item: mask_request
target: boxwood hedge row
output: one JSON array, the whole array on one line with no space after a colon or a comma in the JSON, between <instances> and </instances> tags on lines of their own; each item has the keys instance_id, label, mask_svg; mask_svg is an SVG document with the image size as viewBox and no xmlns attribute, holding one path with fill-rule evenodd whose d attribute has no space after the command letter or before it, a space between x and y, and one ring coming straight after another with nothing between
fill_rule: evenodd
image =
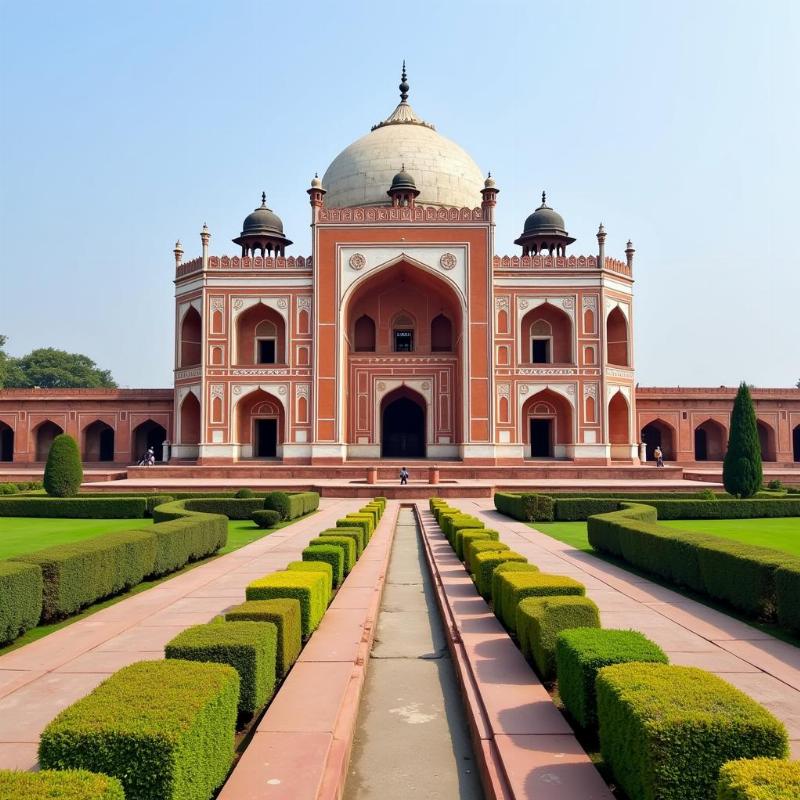
<instances>
[{"instance_id":1,"label":"boxwood hedge row","mask_svg":"<svg viewBox=\"0 0 800 800\"><path fill-rule=\"evenodd\" d=\"M42 569L37 565L0 560L0 644L11 641L38 624L41 616L43 597Z\"/></svg>"},{"instance_id":2,"label":"boxwood hedge row","mask_svg":"<svg viewBox=\"0 0 800 800\"><path fill-rule=\"evenodd\" d=\"M344 549L355 555L360 527L349 536L325 537L304 551L304 561L290 563L284 571L265 576L246 587L247 601L211 623L186 629L165 646L167 660L139 662L119 670L88 695L59 714L46 728L40 739L39 757L42 768L62 771L52 784L47 782L44 794L37 794L32 785L0 772L0 794L6 780L14 789L13 797L63 797L68 800L122 800L121 784L128 800L207 800L223 782L233 761L237 716L247 717L257 712L272 698L278 678L285 676L301 650L303 633L308 634L315 628L331 600L331 562L313 560L315 550L333 551L342 564ZM153 528L179 525L191 520L228 522L223 516L190 511L181 500L158 508L159 521ZM70 770L89 770L115 777L106 784ZM79 774L91 793L81 793L82 785L73 792L67 775ZM386 505L385 500L370 507L367 518L379 519ZM41 576L40 569L18 565L8 576L27 571Z\"/></svg>"},{"instance_id":3,"label":"boxwood hedge row","mask_svg":"<svg viewBox=\"0 0 800 800\"><path fill-rule=\"evenodd\" d=\"M4 770L0 772L0 797L4 800L98 800L126 800L122 785L116 778L82 770L43 770L36 772L28 772Z\"/></svg>"},{"instance_id":4,"label":"boxwood hedge row","mask_svg":"<svg viewBox=\"0 0 800 800\"><path fill-rule=\"evenodd\" d=\"M721 766L716 800L796 800L800 795L800 761L777 760L769 758L755 758L731 761Z\"/></svg>"},{"instance_id":5,"label":"boxwood hedge row","mask_svg":"<svg viewBox=\"0 0 800 800\"><path fill-rule=\"evenodd\" d=\"M615 780L630 797L666 800L714 800L719 767L731 758L771 757L760 766L749 768L759 785L776 787L775 793L734 793L725 781L720 783L720 800L795 799L799 771L784 766L789 762L774 761L786 754L788 737L783 724L753 700L714 675L694 668L670 667L662 650L639 632L600 629L597 606L583 595L583 585L561 576L544 575L522 558L512 561L511 551L481 550L474 555L473 577L486 598L486 581L492 583L488 598L497 616L518 636L521 649L545 680L557 676L559 693L571 717L582 727L594 728L599 718L601 750ZM614 529L614 518L621 517L631 526L656 527L657 511L652 505L624 504L624 510L592 518L615 550L621 553L625 546ZM461 513L436 497L429 504L440 525L451 523ZM787 570L782 579L793 587L800 574ZM468 547L492 545L487 540L473 539ZM667 557L664 548L652 556L657 563ZM732 574L729 563L721 568ZM732 582L741 577L733 571Z\"/></svg>"},{"instance_id":6,"label":"boxwood hedge row","mask_svg":"<svg viewBox=\"0 0 800 800\"><path fill-rule=\"evenodd\" d=\"M799 622L797 608L800 601L800 559L777 550L749 545L710 535L678 530L658 525L656 508L650 505L623 503L620 511L590 517L588 521L588 539L593 548L619 558L646 572L726 603L754 618L778 622L790 629L796 629Z\"/></svg>"}]
</instances>

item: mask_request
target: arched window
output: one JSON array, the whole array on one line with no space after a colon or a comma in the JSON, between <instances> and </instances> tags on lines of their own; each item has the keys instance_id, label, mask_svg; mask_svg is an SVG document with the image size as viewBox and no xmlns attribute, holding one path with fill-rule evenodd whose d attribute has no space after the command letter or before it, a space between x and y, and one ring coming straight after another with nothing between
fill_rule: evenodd
<instances>
[{"instance_id":1,"label":"arched window","mask_svg":"<svg viewBox=\"0 0 800 800\"><path fill-rule=\"evenodd\" d=\"M395 318L393 322L393 352L413 352L415 348L414 335L414 321L407 313L400 313Z\"/></svg>"},{"instance_id":2,"label":"arched window","mask_svg":"<svg viewBox=\"0 0 800 800\"><path fill-rule=\"evenodd\" d=\"M452 351L452 325L449 319L442 314L438 314L431 322L431 350L434 352L448 352Z\"/></svg>"},{"instance_id":3,"label":"arched window","mask_svg":"<svg viewBox=\"0 0 800 800\"><path fill-rule=\"evenodd\" d=\"M592 423L596 422L596 402L594 397L588 396L586 399L586 422Z\"/></svg>"},{"instance_id":4,"label":"arched window","mask_svg":"<svg viewBox=\"0 0 800 800\"><path fill-rule=\"evenodd\" d=\"M588 334L595 333L595 314L592 308L587 308L584 313L584 332Z\"/></svg>"},{"instance_id":5,"label":"arched window","mask_svg":"<svg viewBox=\"0 0 800 800\"><path fill-rule=\"evenodd\" d=\"M244 365L282 364L287 362L285 321L278 312L262 303L258 303L239 315L236 322L237 345L235 354L236 364Z\"/></svg>"},{"instance_id":6,"label":"arched window","mask_svg":"<svg viewBox=\"0 0 800 800\"><path fill-rule=\"evenodd\" d=\"M552 327L550 323L542 319L536 319L531 326L531 363L545 364L552 363Z\"/></svg>"},{"instance_id":7,"label":"arched window","mask_svg":"<svg viewBox=\"0 0 800 800\"><path fill-rule=\"evenodd\" d=\"M376 333L375 324L372 318L365 314L356 320L354 327L354 336L353 334L354 350L357 352L374 352L376 345Z\"/></svg>"}]
</instances>

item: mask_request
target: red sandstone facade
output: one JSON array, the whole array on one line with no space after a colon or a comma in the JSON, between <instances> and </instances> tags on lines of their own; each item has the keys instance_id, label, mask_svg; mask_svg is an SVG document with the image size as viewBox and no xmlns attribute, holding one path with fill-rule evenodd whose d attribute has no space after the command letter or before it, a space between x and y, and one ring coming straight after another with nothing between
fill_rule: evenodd
<instances>
[{"instance_id":1,"label":"red sandstone facade","mask_svg":"<svg viewBox=\"0 0 800 800\"><path fill-rule=\"evenodd\" d=\"M490 176L485 181L465 153L416 117L408 103L405 77L396 111L337 157L322 180L315 178L310 189L312 255L287 257L282 223L264 201L245 221L239 238L241 255L210 255L210 232L203 226L200 257L185 262L180 242L175 247L175 374L173 390L0 391L0 457L18 464L42 462L54 435L63 431L76 436L86 462L134 463L149 445L157 445L159 458L208 465L278 461L288 464L336 465L363 459L451 459L474 465L521 465L534 458L590 465L638 464L645 449L661 445L668 461L720 461L726 445L734 389L636 388L633 341L633 246L629 241L622 261L605 255L606 232L601 224L593 254L566 254L574 240L546 200L529 216L518 241L523 255L500 256L495 253L494 221L499 191ZM800 390L759 389L754 392L764 459L785 464L800 461Z\"/></svg>"}]
</instances>

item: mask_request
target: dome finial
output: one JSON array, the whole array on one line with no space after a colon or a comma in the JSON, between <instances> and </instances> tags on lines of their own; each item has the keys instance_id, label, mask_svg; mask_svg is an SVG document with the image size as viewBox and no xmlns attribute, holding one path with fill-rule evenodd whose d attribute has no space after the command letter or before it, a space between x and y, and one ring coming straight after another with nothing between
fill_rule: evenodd
<instances>
[{"instance_id":1,"label":"dome finial","mask_svg":"<svg viewBox=\"0 0 800 800\"><path fill-rule=\"evenodd\" d=\"M407 102L409 89L409 85L407 81L407 75L406 71L405 60L403 60L401 76L401 82L399 86L400 92L401 102L403 103Z\"/></svg>"},{"instance_id":2,"label":"dome finial","mask_svg":"<svg viewBox=\"0 0 800 800\"><path fill-rule=\"evenodd\" d=\"M546 204L546 191L544 190L543 189L541 199L542 197L542 206L545 206Z\"/></svg>"},{"instance_id":3,"label":"dome finial","mask_svg":"<svg viewBox=\"0 0 800 800\"><path fill-rule=\"evenodd\" d=\"M263 190L262 192L261 199L261 206L262 208L266 208L266 194Z\"/></svg>"}]
</instances>

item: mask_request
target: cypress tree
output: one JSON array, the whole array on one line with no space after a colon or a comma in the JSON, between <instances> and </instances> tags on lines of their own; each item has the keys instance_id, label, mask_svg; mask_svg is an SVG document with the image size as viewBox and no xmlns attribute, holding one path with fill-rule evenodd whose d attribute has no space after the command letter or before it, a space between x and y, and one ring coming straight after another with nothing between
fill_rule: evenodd
<instances>
[{"instance_id":1,"label":"cypress tree","mask_svg":"<svg viewBox=\"0 0 800 800\"><path fill-rule=\"evenodd\" d=\"M58 497L71 497L77 494L83 478L83 473L79 450L74 438L66 434L62 434L55 437L49 451L43 479L44 488L48 495Z\"/></svg>"},{"instance_id":2,"label":"cypress tree","mask_svg":"<svg viewBox=\"0 0 800 800\"><path fill-rule=\"evenodd\" d=\"M760 490L763 479L761 453L754 407L747 385L742 381L735 399L732 412L728 446L723 465L723 482L726 490L729 494L745 498L750 497Z\"/></svg>"}]
</instances>

